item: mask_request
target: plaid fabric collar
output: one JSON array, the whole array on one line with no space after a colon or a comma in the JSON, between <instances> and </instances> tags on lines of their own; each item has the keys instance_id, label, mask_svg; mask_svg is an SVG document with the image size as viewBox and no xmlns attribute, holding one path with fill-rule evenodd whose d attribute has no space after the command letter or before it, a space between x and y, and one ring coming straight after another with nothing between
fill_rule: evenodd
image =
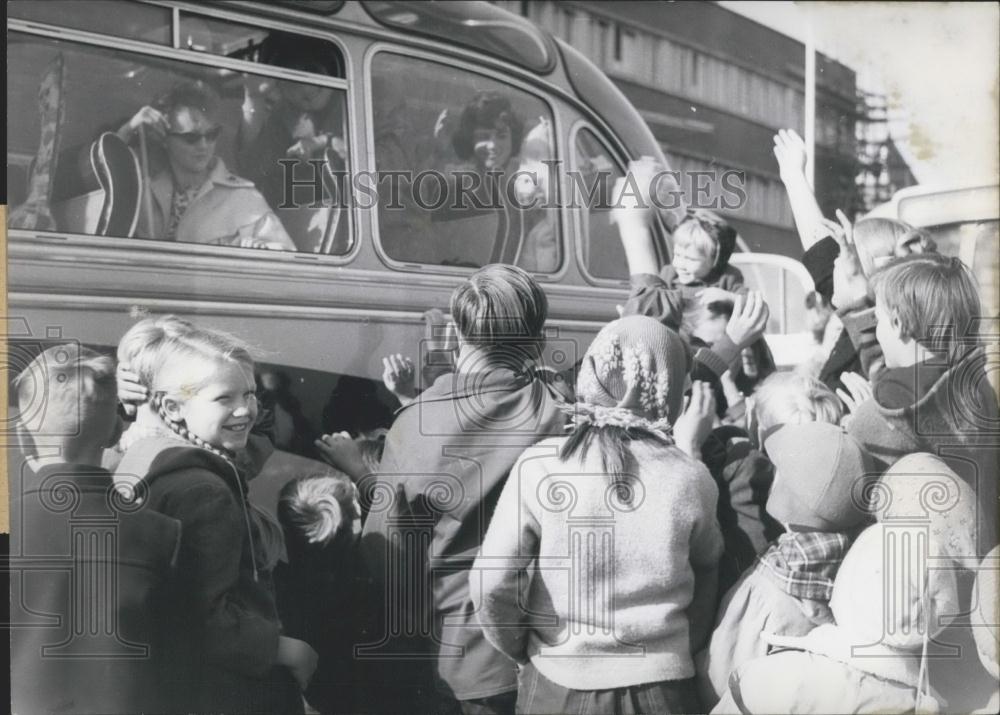
<instances>
[{"instance_id":1,"label":"plaid fabric collar","mask_svg":"<svg viewBox=\"0 0 1000 715\"><path fill-rule=\"evenodd\" d=\"M848 536L843 533L801 532L785 532L757 559L785 592L794 597L829 601L832 595L834 578L848 547Z\"/></svg>"}]
</instances>

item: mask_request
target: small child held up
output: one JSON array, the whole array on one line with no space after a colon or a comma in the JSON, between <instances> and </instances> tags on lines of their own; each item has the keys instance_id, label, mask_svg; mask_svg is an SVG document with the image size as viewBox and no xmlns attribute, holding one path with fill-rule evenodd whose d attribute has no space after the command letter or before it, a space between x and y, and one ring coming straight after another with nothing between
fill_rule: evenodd
<instances>
[{"instance_id":1,"label":"small child held up","mask_svg":"<svg viewBox=\"0 0 1000 715\"><path fill-rule=\"evenodd\" d=\"M870 470L870 462L858 443L837 425L813 422L783 425L768 436L763 446L775 467L775 478L766 503L767 512L786 529L758 558L755 566L732 587L723 599L708 648L696 660L699 690L704 704L711 708L726 688L731 674L746 661L766 655L768 644L760 636L767 631L783 635L803 635L819 624L833 620L828 606L834 578L855 530L869 519L866 507L856 496Z\"/></svg>"},{"instance_id":2,"label":"small child held up","mask_svg":"<svg viewBox=\"0 0 1000 715\"><path fill-rule=\"evenodd\" d=\"M664 173L654 160L646 157L630 163L628 177L619 178L613 192L614 207L610 218L618 227L632 282L630 297L620 311L622 316L639 315L650 317L677 331L681 331L684 312L692 306L722 298L733 304L732 316L717 341L695 350L692 376L698 379L703 367L717 377L739 363L742 350L755 342L763 335L769 316L767 305L759 293L744 289L742 274L727 264L736 244L736 231L722 219L707 212L689 211L675 229L674 264L661 268L651 224L653 215L650 191ZM641 196L627 190L632 186L637 187Z\"/></svg>"},{"instance_id":3,"label":"small child held up","mask_svg":"<svg viewBox=\"0 0 1000 715\"><path fill-rule=\"evenodd\" d=\"M324 713L355 712L363 709L363 704L355 699L353 644L363 642L357 616L364 610L358 600L364 592L358 585L357 546L361 531L360 513L355 485L346 477L321 473L292 480L282 488L278 502L278 515L285 537L288 562L279 564L275 572L278 609L286 634L309 643L319 654L319 665L305 694L310 705Z\"/></svg>"},{"instance_id":4,"label":"small child held up","mask_svg":"<svg viewBox=\"0 0 1000 715\"><path fill-rule=\"evenodd\" d=\"M688 209L685 217L676 228L673 235L673 255L671 264L662 268L659 277L668 288L691 292L695 289L711 286L731 292L740 292L744 285L742 273L733 266L729 265L729 260L736 246L737 231L719 215L705 209Z\"/></svg>"},{"instance_id":5,"label":"small child held up","mask_svg":"<svg viewBox=\"0 0 1000 715\"><path fill-rule=\"evenodd\" d=\"M737 234L734 228L717 214L701 209L688 209L673 231L673 254L671 264L661 267L657 258L652 234L649 228L653 203L650 191L660 175L656 163L648 158L630 163L629 170L630 182L620 179L613 194L616 203L611 215L612 221L618 224L632 282L632 291L625 309L625 314L642 314L662 321L676 329L677 325L666 321L679 300L693 300L704 288L716 288L731 293L745 293L743 276L739 270L728 264L736 245ZM639 197L626 191L631 185L639 188Z\"/></svg>"},{"instance_id":6,"label":"small child held up","mask_svg":"<svg viewBox=\"0 0 1000 715\"><path fill-rule=\"evenodd\" d=\"M9 449L11 492L11 555L52 561L51 569L40 571L13 570L9 578L19 606L47 616L46 622L19 611L29 625L11 628L12 712L161 712L167 709L166 687L156 671L164 655L165 640L157 618L165 600L181 541L181 525L175 518L123 503L114 490L111 473L101 467L102 451L116 442L120 433L114 360L77 345L69 344L50 348L36 357L14 381L23 454ZM117 587L101 594L82 585L111 582ZM83 639L96 627L99 633Z\"/></svg>"}]
</instances>

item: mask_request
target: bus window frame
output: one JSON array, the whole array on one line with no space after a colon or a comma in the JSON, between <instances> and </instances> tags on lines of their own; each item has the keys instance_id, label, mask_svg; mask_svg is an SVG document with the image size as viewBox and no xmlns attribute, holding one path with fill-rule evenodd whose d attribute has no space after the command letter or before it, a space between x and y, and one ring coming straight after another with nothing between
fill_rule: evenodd
<instances>
[{"instance_id":1,"label":"bus window frame","mask_svg":"<svg viewBox=\"0 0 1000 715\"><path fill-rule=\"evenodd\" d=\"M520 76L507 75L467 60L452 58L448 65L443 64L442 55L420 49L413 48L390 41L375 41L366 50L362 65L365 119L368 130L365 137L367 156L371 158L371 170L377 173L379 168L375 164L374 129L374 106L372 68L376 55L382 53L421 60L441 66L452 67L475 75L479 75L525 92L542 103L548 109L552 122L554 160L558 160L561 152L562 120L547 94L556 95L556 89L544 84L541 93L538 85L523 81ZM399 261L390 257L382 246L379 212L376 206L371 211L372 244L379 259L386 267L394 271L411 273L467 276L480 269L470 267L412 263ZM568 226L565 206L561 204L555 213L560 223L559 227L560 265L556 272L548 273L531 272L532 277L544 283L559 283L565 278L570 266L566 232ZM560 170L554 183L561 194L564 172L560 163Z\"/></svg>"},{"instance_id":2,"label":"bus window frame","mask_svg":"<svg viewBox=\"0 0 1000 715\"><path fill-rule=\"evenodd\" d=\"M603 287L618 288L628 288L630 284L630 276L620 279L593 276L588 270L584 259L583 236L583 207L573 210L574 219L577 223L576 239L575 243L577 263L581 276L592 285ZM570 132L568 146L572 147L571 172L578 172L580 168L576 151L576 143L579 133L585 129L589 131L616 163L624 176L627 172L627 164L623 163L620 155L612 149L604 139L601 133L591 122L581 118L572 125ZM575 181L573 188L575 192Z\"/></svg>"},{"instance_id":3,"label":"bus window frame","mask_svg":"<svg viewBox=\"0 0 1000 715\"><path fill-rule=\"evenodd\" d=\"M350 77L353 71L350 57L343 43L321 31L312 30L304 32L289 23L274 21L267 17L248 16L230 12L216 12L214 7L192 7L158 2L153 4L174 8L172 35L177 42L179 11L185 10L223 20L246 23L260 20L260 27L329 41L336 45L344 59L345 77L339 78L293 70L274 65L237 60L221 55L138 41L104 34L13 18L8 19L8 34L17 33L35 38L52 39L76 44L85 47L124 52L143 57L153 57L282 80L302 82L342 91L346 106L349 167L356 172L358 156L356 121ZM21 236L37 239L53 238L65 244L67 238L102 247L106 240L111 246L121 245L153 252L167 248L172 253L202 254L240 259L261 259L286 263L305 260L331 265L341 266L354 262L361 250L361 237L358 206L351 200L347 208L351 221L351 250L343 254L302 253L297 251L277 251L133 237L106 237L68 231L41 232L35 229L8 228L9 236L16 239Z\"/></svg>"}]
</instances>

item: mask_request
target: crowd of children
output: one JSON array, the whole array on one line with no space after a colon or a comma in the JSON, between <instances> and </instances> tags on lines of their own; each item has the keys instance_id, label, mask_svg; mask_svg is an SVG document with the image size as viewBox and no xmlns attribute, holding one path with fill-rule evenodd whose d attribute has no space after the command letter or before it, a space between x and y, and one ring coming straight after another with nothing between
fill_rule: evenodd
<instances>
[{"instance_id":1,"label":"crowd of children","mask_svg":"<svg viewBox=\"0 0 1000 715\"><path fill-rule=\"evenodd\" d=\"M11 455L13 551L40 561L12 575L13 704L15 712L118 713L666 713L993 712L1000 701L997 593L997 397L985 379L983 347L967 328L981 313L975 280L959 260L939 255L931 238L896 222L831 223L822 218L802 177L798 136L782 131L774 146L817 292L810 300L844 326L824 340L828 351L796 372L777 372L763 337L769 308L729 262L737 234L719 216L694 210L676 227L673 263L657 266L647 207L622 201L614 211L632 276L632 292L615 319L599 332L568 380L542 366L546 294L526 271L497 263L476 271L451 295L457 347L449 370L431 369L399 354L384 357L385 385L401 402L388 430L323 435L314 445L323 462L277 450L261 428L253 350L237 337L172 316L144 319L125 331L115 360L69 344L47 349L14 381L21 449ZM658 168L645 159L629 167L639 184Z\"/></svg>"}]
</instances>

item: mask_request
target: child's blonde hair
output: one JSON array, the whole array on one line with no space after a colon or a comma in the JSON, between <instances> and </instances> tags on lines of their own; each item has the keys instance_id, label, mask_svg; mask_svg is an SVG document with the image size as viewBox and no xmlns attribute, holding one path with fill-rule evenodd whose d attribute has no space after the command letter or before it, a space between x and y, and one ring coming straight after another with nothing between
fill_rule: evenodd
<instances>
[{"instance_id":1,"label":"child's blonde hair","mask_svg":"<svg viewBox=\"0 0 1000 715\"><path fill-rule=\"evenodd\" d=\"M719 246L715 238L697 221L689 220L681 223L674 232L673 239L675 250L681 246L691 246L701 255L707 257L714 262L719 252Z\"/></svg>"},{"instance_id":2,"label":"child's blonde hair","mask_svg":"<svg viewBox=\"0 0 1000 715\"><path fill-rule=\"evenodd\" d=\"M842 406L836 395L820 381L810 376L792 372L779 372L771 375L763 381L753 394L754 408L759 429L763 434L781 424L800 424L810 422L822 422L838 424L842 416Z\"/></svg>"},{"instance_id":3,"label":"child's blonde hair","mask_svg":"<svg viewBox=\"0 0 1000 715\"><path fill-rule=\"evenodd\" d=\"M128 365L130 371L136 374L142 384L148 388L151 387L153 373L160 350L166 343L183 335L194 331L195 327L191 322L174 315L167 315L156 318L146 318L133 325L120 340L117 350L117 359L120 364Z\"/></svg>"},{"instance_id":4,"label":"child's blonde hair","mask_svg":"<svg viewBox=\"0 0 1000 715\"><path fill-rule=\"evenodd\" d=\"M12 382L16 397L19 431L23 430L22 438L31 442L24 445L34 454L34 435L50 440L57 439L61 445L63 458L72 463L96 446L109 447L121 432L116 410L117 402L114 361L109 357L72 343L49 348L37 356Z\"/></svg>"},{"instance_id":5,"label":"child's blonde hair","mask_svg":"<svg viewBox=\"0 0 1000 715\"><path fill-rule=\"evenodd\" d=\"M355 499L354 486L348 479L326 474L316 474L293 480L285 485L280 492L278 504L278 518L283 528L295 535L297 539L309 544L324 545L329 544L346 524L350 523L354 516L353 504Z\"/></svg>"},{"instance_id":6,"label":"child's blonde hair","mask_svg":"<svg viewBox=\"0 0 1000 715\"><path fill-rule=\"evenodd\" d=\"M191 329L164 340L152 357L152 365L149 372L150 403L167 426L184 439L210 451L232 462L233 455L219 446L209 444L188 430L186 426L169 418L162 401L168 397L186 402L211 380L217 366L227 362L238 364L252 382L254 371L254 362L250 346L239 338L222 331L191 326ZM211 370L197 369L199 362L213 366Z\"/></svg>"},{"instance_id":7,"label":"child's blonde hair","mask_svg":"<svg viewBox=\"0 0 1000 715\"><path fill-rule=\"evenodd\" d=\"M894 219L878 217L860 219L853 227L853 240L864 275L871 276L888 259L915 253L927 253L936 251L936 244L927 232Z\"/></svg>"},{"instance_id":8,"label":"child's blonde hair","mask_svg":"<svg viewBox=\"0 0 1000 715\"><path fill-rule=\"evenodd\" d=\"M934 253L904 255L876 272L870 282L877 301L887 313L895 313L900 323L903 338L921 341L931 351L957 358L957 352L968 342L964 340L970 334L973 320L981 316L982 310L976 281L970 270L957 258Z\"/></svg>"}]
</instances>

